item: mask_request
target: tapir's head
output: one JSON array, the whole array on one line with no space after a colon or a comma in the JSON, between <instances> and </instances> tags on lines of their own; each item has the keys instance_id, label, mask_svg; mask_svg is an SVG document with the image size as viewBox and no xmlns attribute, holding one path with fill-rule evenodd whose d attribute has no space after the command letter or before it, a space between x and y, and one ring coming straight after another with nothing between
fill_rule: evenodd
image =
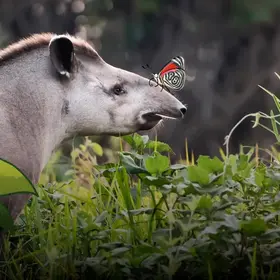
<instances>
[{"instance_id":1,"label":"tapir's head","mask_svg":"<svg viewBox=\"0 0 280 280\"><path fill-rule=\"evenodd\" d=\"M97 52L87 46L87 53L78 52L76 47L74 38L66 35L62 35L53 37L49 44L49 53L53 69L67 82L63 84L67 87L65 100L67 107L67 114L65 114L65 121L69 121L69 131L85 135L100 134L122 135L132 133L141 130L147 130L152 128L165 118L182 118L186 112L186 107L177 99L159 86L149 85L149 80L138 75L112 66L107 63L99 56Z\"/></svg>"}]
</instances>

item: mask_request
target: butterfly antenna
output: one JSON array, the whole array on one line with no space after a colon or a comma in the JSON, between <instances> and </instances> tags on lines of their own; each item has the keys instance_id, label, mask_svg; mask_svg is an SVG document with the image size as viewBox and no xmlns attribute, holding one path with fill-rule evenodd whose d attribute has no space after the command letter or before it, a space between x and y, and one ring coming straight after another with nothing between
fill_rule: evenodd
<instances>
[{"instance_id":1,"label":"butterfly antenna","mask_svg":"<svg viewBox=\"0 0 280 280\"><path fill-rule=\"evenodd\" d=\"M152 69L149 64L144 65L146 66L142 66L142 68L146 69L150 69L151 70Z\"/></svg>"}]
</instances>

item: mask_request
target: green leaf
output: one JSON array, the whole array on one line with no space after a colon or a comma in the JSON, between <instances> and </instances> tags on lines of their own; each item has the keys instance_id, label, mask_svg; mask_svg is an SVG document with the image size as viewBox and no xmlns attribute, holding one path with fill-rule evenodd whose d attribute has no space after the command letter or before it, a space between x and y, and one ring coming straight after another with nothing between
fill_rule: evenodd
<instances>
[{"instance_id":1,"label":"green leaf","mask_svg":"<svg viewBox=\"0 0 280 280\"><path fill-rule=\"evenodd\" d=\"M0 228L4 229L5 231L7 230L11 230L13 228L14 224L13 219L8 210L7 207L0 203Z\"/></svg>"},{"instance_id":2,"label":"green leaf","mask_svg":"<svg viewBox=\"0 0 280 280\"><path fill-rule=\"evenodd\" d=\"M209 175L208 171L199 166L188 166L187 173L188 171L188 177L190 181L199 183L199 184L203 185L207 185L209 182Z\"/></svg>"},{"instance_id":3,"label":"green leaf","mask_svg":"<svg viewBox=\"0 0 280 280\"><path fill-rule=\"evenodd\" d=\"M144 141L146 141L148 140L144 138L146 137L143 137L140 135L136 133L133 136L134 148L143 148L144 146Z\"/></svg>"},{"instance_id":4,"label":"green leaf","mask_svg":"<svg viewBox=\"0 0 280 280\"><path fill-rule=\"evenodd\" d=\"M150 156L145 159L145 166L147 171L151 174L160 174L165 171L169 168L170 164L169 158L158 153L154 153L156 154L154 156Z\"/></svg>"},{"instance_id":5,"label":"green leaf","mask_svg":"<svg viewBox=\"0 0 280 280\"><path fill-rule=\"evenodd\" d=\"M121 242L113 242L109 243L104 243L98 246L99 249L102 249L110 251L114 250L116 248L123 248L124 246L125 245Z\"/></svg>"},{"instance_id":6,"label":"green leaf","mask_svg":"<svg viewBox=\"0 0 280 280\"><path fill-rule=\"evenodd\" d=\"M18 168L4 160L0 159L0 196L8 195L16 193L29 193L37 195L35 188L31 182Z\"/></svg>"},{"instance_id":7,"label":"green leaf","mask_svg":"<svg viewBox=\"0 0 280 280\"><path fill-rule=\"evenodd\" d=\"M238 170L243 170L247 168L248 164L248 156L243 154L242 153L239 157L239 159L237 161L238 166Z\"/></svg>"},{"instance_id":8,"label":"green leaf","mask_svg":"<svg viewBox=\"0 0 280 280\"><path fill-rule=\"evenodd\" d=\"M171 165L170 168L170 169L175 170L180 170L185 169L188 167L186 165L180 164L173 164L175 165Z\"/></svg>"},{"instance_id":9,"label":"green leaf","mask_svg":"<svg viewBox=\"0 0 280 280\"><path fill-rule=\"evenodd\" d=\"M141 209L129 210L128 212L136 216L137 215L147 214L151 214L156 210L153 208L139 208Z\"/></svg>"},{"instance_id":10,"label":"green leaf","mask_svg":"<svg viewBox=\"0 0 280 280\"><path fill-rule=\"evenodd\" d=\"M143 173L147 173L146 170L137 165L134 160L131 156L125 155L121 153L119 153L121 162L123 166L124 166L128 173L133 174Z\"/></svg>"},{"instance_id":11,"label":"green leaf","mask_svg":"<svg viewBox=\"0 0 280 280\"><path fill-rule=\"evenodd\" d=\"M261 167L262 168L257 168L255 174L255 182L258 186L262 187L260 186L263 186L263 182L265 178L265 168Z\"/></svg>"},{"instance_id":12,"label":"green leaf","mask_svg":"<svg viewBox=\"0 0 280 280\"><path fill-rule=\"evenodd\" d=\"M197 209L198 205L199 205L200 199L197 195L197 197L195 196L193 196L191 201L186 202L186 204L189 208L190 211L193 212Z\"/></svg>"},{"instance_id":13,"label":"green leaf","mask_svg":"<svg viewBox=\"0 0 280 280\"><path fill-rule=\"evenodd\" d=\"M106 219L108 215L108 211L103 211L100 215L96 217L95 222L96 223L101 223Z\"/></svg>"},{"instance_id":14,"label":"green leaf","mask_svg":"<svg viewBox=\"0 0 280 280\"><path fill-rule=\"evenodd\" d=\"M217 234L221 225L218 223L212 223L212 224L208 226L202 231L200 233L201 236L207 234L215 234L213 235Z\"/></svg>"},{"instance_id":15,"label":"green leaf","mask_svg":"<svg viewBox=\"0 0 280 280\"><path fill-rule=\"evenodd\" d=\"M161 186L165 185L166 184L170 184L170 180L169 180L165 177L161 176L163 177L144 176L146 177L142 178L142 182L143 182L148 185Z\"/></svg>"},{"instance_id":16,"label":"green leaf","mask_svg":"<svg viewBox=\"0 0 280 280\"><path fill-rule=\"evenodd\" d=\"M149 136L147 135L142 135L141 137L144 145L146 145L149 141Z\"/></svg>"},{"instance_id":17,"label":"green leaf","mask_svg":"<svg viewBox=\"0 0 280 280\"><path fill-rule=\"evenodd\" d=\"M134 140L132 135L124 135L126 136L122 136L122 139L126 142L127 142L132 148L134 144Z\"/></svg>"},{"instance_id":18,"label":"green leaf","mask_svg":"<svg viewBox=\"0 0 280 280\"><path fill-rule=\"evenodd\" d=\"M95 154L99 155L97 156L102 156L103 154L103 150L101 146L97 143L91 143L90 145Z\"/></svg>"},{"instance_id":19,"label":"green leaf","mask_svg":"<svg viewBox=\"0 0 280 280\"><path fill-rule=\"evenodd\" d=\"M234 155L230 155L228 159L229 168L230 166L231 168L232 174L234 175L237 171L237 157Z\"/></svg>"},{"instance_id":20,"label":"green leaf","mask_svg":"<svg viewBox=\"0 0 280 280\"><path fill-rule=\"evenodd\" d=\"M146 255L150 255L154 253L162 253L162 251L161 249L146 243L144 243L141 245L135 246L134 251L135 251L135 255L142 256Z\"/></svg>"},{"instance_id":21,"label":"green leaf","mask_svg":"<svg viewBox=\"0 0 280 280\"><path fill-rule=\"evenodd\" d=\"M134 150L137 149L143 149L148 142L149 142L149 138L148 135L144 135L142 136L136 133L132 134L134 135L127 135L122 137L122 139L130 145Z\"/></svg>"},{"instance_id":22,"label":"green leaf","mask_svg":"<svg viewBox=\"0 0 280 280\"><path fill-rule=\"evenodd\" d=\"M211 209L213 204L212 201L211 197L208 195L205 195L201 196L201 197L198 204L198 208L207 209Z\"/></svg>"},{"instance_id":23,"label":"green leaf","mask_svg":"<svg viewBox=\"0 0 280 280\"><path fill-rule=\"evenodd\" d=\"M197 165L202 168L206 170L210 173L219 172L223 172L223 163L219 158L215 157L212 159L208 156L199 156L198 160L197 161Z\"/></svg>"},{"instance_id":24,"label":"green leaf","mask_svg":"<svg viewBox=\"0 0 280 280\"><path fill-rule=\"evenodd\" d=\"M224 214L224 222L223 220L220 224L225 226L230 229L234 231L237 231L239 228L238 220L234 215L230 215Z\"/></svg>"},{"instance_id":25,"label":"green leaf","mask_svg":"<svg viewBox=\"0 0 280 280\"><path fill-rule=\"evenodd\" d=\"M113 256L117 256L122 255L126 252L132 249L130 248L126 247L122 247L120 248L116 248L111 251L111 255Z\"/></svg>"},{"instance_id":26,"label":"green leaf","mask_svg":"<svg viewBox=\"0 0 280 280\"><path fill-rule=\"evenodd\" d=\"M167 144L159 141L151 141L147 144L146 148L147 148L158 151L159 152L172 152L172 151L171 147Z\"/></svg>"},{"instance_id":27,"label":"green leaf","mask_svg":"<svg viewBox=\"0 0 280 280\"><path fill-rule=\"evenodd\" d=\"M250 236L255 236L260 235L266 231L267 230L267 226L264 220L259 218L255 219L253 219L249 221L245 221L241 222L241 229L243 229L246 234Z\"/></svg>"}]
</instances>

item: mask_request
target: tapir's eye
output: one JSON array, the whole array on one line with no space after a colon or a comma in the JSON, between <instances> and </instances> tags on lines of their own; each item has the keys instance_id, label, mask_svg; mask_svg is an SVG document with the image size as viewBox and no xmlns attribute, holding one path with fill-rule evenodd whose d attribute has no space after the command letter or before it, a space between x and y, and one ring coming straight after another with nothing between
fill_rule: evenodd
<instances>
[{"instance_id":1,"label":"tapir's eye","mask_svg":"<svg viewBox=\"0 0 280 280\"><path fill-rule=\"evenodd\" d=\"M125 93L125 91L123 87L119 84L116 84L112 89L113 93L116 95L120 95Z\"/></svg>"}]
</instances>

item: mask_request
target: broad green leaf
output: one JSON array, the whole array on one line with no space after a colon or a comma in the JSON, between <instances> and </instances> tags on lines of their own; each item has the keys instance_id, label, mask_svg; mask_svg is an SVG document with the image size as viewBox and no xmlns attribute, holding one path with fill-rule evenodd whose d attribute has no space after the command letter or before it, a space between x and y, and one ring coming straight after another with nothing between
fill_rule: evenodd
<instances>
[{"instance_id":1,"label":"broad green leaf","mask_svg":"<svg viewBox=\"0 0 280 280\"><path fill-rule=\"evenodd\" d=\"M201 225L201 223L195 222L193 222L187 223L177 219L176 221L175 219L176 224L181 228L181 232L182 231L185 233L187 233L195 229L198 229Z\"/></svg>"},{"instance_id":2,"label":"broad green leaf","mask_svg":"<svg viewBox=\"0 0 280 280\"><path fill-rule=\"evenodd\" d=\"M208 195L205 195L201 196L201 197L198 204L198 208L207 209L208 209L212 208L212 204L213 205L211 197Z\"/></svg>"},{"instance_id":3,"label":"broad green leaf","mask_svg":"<svg viewBox=\"0 0 280 280\"><path fill-rule=\"evenodd\" d=\"M159 141L150 141L147 145L146 147L150 149L155 150L159 152L172 152L172 151L171 147L167 144Z\"/></svg>"},{"instance_id":4,"label":"broad green leaf","mask_svg":"<svg viewBox=\"0 0 280 280\"><path fill-rule=\"evenodd\" d=\"M265 168L257 168L255 174L255 182L258 186L262 187L260 186L263 186L263 182L265 178Z\"/></svg>"},{"instance_id":5,"label":"broad green leaf","mask_svg":"<svg viewBox=\"0 0 280 280\"><path fill-rule=\"evenodd\" d=\"M146 137L142 137L141 135L135 133L133 136L133 139L134 143L133 143L135 148L143 148L144 146L144 141L146 141L148 140L144 138Z\"/></svg>"},{"instance_id":6,"label":"broad green leaf","mask_svg":"<svg viewBox=\"0 0 280 280\"><path fill-rule=\"evenodd\" d=\"M200 201L200 197L196 196L193 196L191 201L186 202L186 204L189 208L190 211L193 212L196 210Z\"/></svg>"},{"instance_id":7,"label":"broad green leaf","mask_svg":"<svg viewBox=\"0 0 280 280\"><path fill-rule=\"evenodd\" d=\"M150 185L158 186L162 186L166 184L170 184L170 180L168 180L168 178L162 176L160 177L146 176L142 178L142 180L145 184Z\"/></svg>"},{"instance_id":8,"label":"broad green leaf","mask_svg":"<svg viewBox=\"0 0 280 280\"><path fill-rule=\"evenodd\" d=\"M29 193L37 195L37 193L32 183L31 182L18 168L4 160L0 159L0 196L8 195L16 193Z\"/></svg>"},{"instance_id":9,"label":"broad green leaf","mask_svg":"<svg viewBox=\"0 0 280 280\"><path fill-rule=\"evenodd\" d=\"M221 225L223 225L230 229L234 231L237 231L239 228L238 220L234 215L230 215L224 214L224 221L221 222Z\"/></svg>"},{"instance_id":10,"label":"broad green leaf","mask_svg":"<svg viewBox=\"0 0 280 280\"><path fill-rule=\"evenodd\" d=\"M127 142L132 148L134 143L133 136L131 135L124 135L126 136L122 136L122 139L126 142Z\"/></svg>"},{"instance_id":11,"label":"broad green leaf","mask_svg":"<svg viewBox=\"0 0 280 280\"><path fill-rule=\"evenodd\" d=\"M222 172L224 167L224 165L222 161L217 157L215 156L212 160L212 170L215 172Z\"/></svg>"},{"instance_id":12,"label":"broad green leaf","mask_svg":"<svg viewBox=\"0 0 280 280\"><path fill-rule=\"evenodd\" d=\"M209 226L207 226L204 230L200 232L200 235L211 234L217 234L219 230L219 229L221 226L222 225L216 222L215 224L215 222L213 223Z\"/></svg>"},{"instance_id":13,"label":"broad green leaf","mask_svg":"<svg viewBox=\"0 0 280 280\"><path fill-rule=\"evenodd\" d=\"M154 153L156 154L154 156L150 156L145 159L145 166L147 171L151 174L160 174L165 171L169 168L170 164L169 158L158 153Z\"/></svg>"},{"instance_id":14,"label":"broad green leaf","mask_svg":"<svg viewBox=\"0 0 280 280\"><path fill-rule=\"evenodd\" d=\"M134 160L131 156L123 155L125 154L120 153L120 159L123 166L124 166L128 173L132 174L145 173L146 171L146 170L137 165Z\"/></svg>"},{"instance_id":15,"label":"broad green leaf","mask_svg":"<svg viewBox=\"0 0 280 280\"><path fill-rule=\"evenodd\" d=\"M8 210L7 207L0 203L0 228L1 228L6 231L12 229L14 225L13 219Z\"/></svg>"},{"instance_id":16,"label":"broad green leaf","mask_svg":"<svg viewBox=\"0 0 280 280\"><path fill-rule=\"evenodd\" d=\"M197 164L200 168L201 167L206 170L210 173L211 172L222 172L223 170L223 166L224 166L222 161L216 157L215 156L212 160L209 156L199 156L198 161L197 159Z\"/></svg>"},{"instance_id":17,"label":"broad green leaf","mask_svg":"<svg viewBox=\"0 0 280 280\"><path fill-rule=\"evenodd\" d=\"M148 143L149 139L150 138L146 135L144 135L142 136L136 133L132 135L127 135L122 137L124 141L125 141L134 149L144 148L144 146Z\"/></svg>"},{"instance_id":18,"label":"broad green leaf","mask_svg":"<svg viewBox=\"0 0 280 280\"><path fill-rule=\"evenodd\" d=\"M188 174L188 179L193 182L196 182L200 184L205 185L209 183L209 175L208 171L204 169L199 166L188 166L188 170L187 168Z\"/></svg>"},{"instance_id":19,"label":"broad green leaf","mask_svg":"<svg viewBox=\"0 0 280 280\"><path fill-rule=\"evenodd\" d=\"M267 226L264 220L259 218L257 219L253 219L250 221L245 221L241 222L241 227L247 235L251 236L255 236L259 235L263 233L267 230Z\"/></svg>"}]
</instances>

